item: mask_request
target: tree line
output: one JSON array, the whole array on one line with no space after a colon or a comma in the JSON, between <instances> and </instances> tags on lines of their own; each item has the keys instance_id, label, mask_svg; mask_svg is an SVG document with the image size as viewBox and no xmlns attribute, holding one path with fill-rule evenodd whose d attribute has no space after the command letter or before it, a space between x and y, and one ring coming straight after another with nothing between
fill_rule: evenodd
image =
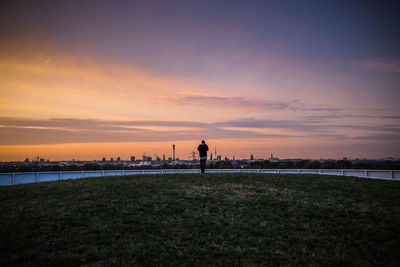
<instances>
[{"instance_id":1,"label":"tree line","mask_svg":"<svg viewBox=\"0 0 400 267\"><path fill-rule=\"evenodd\" d=\"M390 170L400 169L400 160L394 161L370 161L364 162L362 161L355 164L348 160L326 161L322 162L318 161L308 160L277 162L271 162L267 160L261 161L253 161L240 160L236 161L227 161L207 162L207 168L212 169L238 169L242 168L261 169L392 169ZM87 163L83 165L74 164L65 166L55 165L18 165L6 164L0 165L0 172L25 172L48 171L73 171L96 170L102 170L133 169L131 170L140 169L196 169L200 168L199 164L185 165L187 164L178 164L172 165L164 164L156 166L126 166L122 164L103 164Z\"/></svg>"}]
</instances>

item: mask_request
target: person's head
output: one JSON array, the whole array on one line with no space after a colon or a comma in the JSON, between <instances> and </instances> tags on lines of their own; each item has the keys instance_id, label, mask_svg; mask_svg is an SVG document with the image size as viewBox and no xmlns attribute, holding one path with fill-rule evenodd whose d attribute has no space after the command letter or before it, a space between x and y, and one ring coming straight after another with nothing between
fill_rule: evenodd
<instances>
[{"instance_id":1,"label":"person's head","mask_svg":"<svg viewBox=\"0 0 400 267\"><path fill-rule=\"evenodd\" d=\"M205 141L203 140L200 142L203 144L205 144Z\"/></svg>"}]
</instances>

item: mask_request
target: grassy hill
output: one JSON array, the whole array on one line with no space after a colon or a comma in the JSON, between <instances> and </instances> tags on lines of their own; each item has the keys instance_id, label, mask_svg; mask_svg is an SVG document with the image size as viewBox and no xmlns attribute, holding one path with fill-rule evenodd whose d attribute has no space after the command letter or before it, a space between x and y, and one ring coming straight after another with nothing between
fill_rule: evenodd
<instances>
[{"instance_id":1,"label":"grassy hill","mask_svg":"<svg viewBox=\"0 0 400 267\"><path fill-rule=\"evenodd\" d=\"M400 265L400 183L347 177L307 175L243 174L172 174L168 175L142 175L94 178L0 187L0 265L14 266L19 265L173 265L341 265Z\"/></svg>"}]
</instances>

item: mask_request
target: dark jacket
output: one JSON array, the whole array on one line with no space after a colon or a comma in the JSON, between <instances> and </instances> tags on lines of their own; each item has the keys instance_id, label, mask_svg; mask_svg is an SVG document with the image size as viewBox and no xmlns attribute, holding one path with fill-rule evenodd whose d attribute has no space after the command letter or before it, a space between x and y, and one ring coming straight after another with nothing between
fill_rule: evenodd
<instances>
[{"instance_id":1,"label":"dark jacket","mask_svg":"<svg viewBox=\"0 0 400 267\"><path fill-rule=\"evenodd\" d=\"M207 156L207 152L209 149L207 145L205 144L200 144L198 147L198 152L199 150L200 157L205 157Z\"/></svg>"}]
</instances>

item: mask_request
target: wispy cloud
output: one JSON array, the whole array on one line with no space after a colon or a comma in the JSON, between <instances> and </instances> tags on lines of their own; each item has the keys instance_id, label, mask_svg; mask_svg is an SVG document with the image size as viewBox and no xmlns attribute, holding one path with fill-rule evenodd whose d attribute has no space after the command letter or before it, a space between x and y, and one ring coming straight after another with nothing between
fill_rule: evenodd
<instances>
[{"instance_id":1,"label":"wispy cloud","mask_svg":"<svg viewBox=\"0 0 400 267\"><path fill-rule=\"evenodd\" d=\"M374 115L366 114L342 113L338 114L336 113L334 114L316 115L304 116L303 118L310 120L319 120L317 121L324 120L338 119L349 118L356 118L377 119L398 120L400 121L400 115Z\"/></svg>"},{"instance_id":2,"label":"wispy cloud","mask_svg":"<svg viewBox=\"0 0 400 267\"><path fill-rule=\"evenodd\" d=\"M288 102L276 101L270 101L255 99L246 98L238 96L219 96L211 95L189 94L178 94L170 96L162 95L161 94L160 98L168 101L178 102L176 103L191 105L203 105L214 106L216 107L249 109L263 111L332 111L339 111L344 110L340 108L330 107L311 105L306 105L296 100Z\"/></svg>"},{"instance_id":3,"label":"wispy cloud","mask_svg":"<svg viewBox=\"0 0 400 267\"><path fill-rule=\"evenodd\" d=\"M142 121L138 120L126 121L114 121L83 119L47 119L5 118L0 118L0 145L26 145L49 144L77 143L118 142L146 142L169 141L195 140L208 139L255 138L287 138L293 136L285 134L267 134L246 130L237 130L225 129L215 124L210 124L186 121Z\"/></svg>"},{"instance_id":4,"label":"wispy cloud","mask_svg":"<svg viewBox=\"0 0 400 267\"><path fill-rule=\"evenodd\" d=\"M398 59L369 59L367 60L353 61L352 64L366 69L379 71L382 72L395 72L399 73L400 71L400 60Z\"/></svg>"},{"instance_id":5,"label":"wispy cloud","mask_svg":"<svg viewBox=\"0 0 400 267\"><path fill-rule=\"evenodd\" d=\"M0 125L4 126L21 127L43 127L56 128L88 130L93 129L106 130L125 129L134 126L138 127L143 126L174 127L203 127L207 124L199 122L184 121L140 120L109 120L87 119L61 118L39 119L22 118L0 117Z\"/></svg>"},{"instance_id":6,"label":"wispy cloud","mask_svg":"<svg viewBox=\"0 0 400 267\"><path fill-rule=\"evenodd\" d=\"M266 111L277 110L285 110L291 107L288 103L278 102L273 102L261 101L252 99L248 99L241 97L234 97L212 96L190 95L182 95L168 96L162 95L160 98L171 101L187 104L199 104L215 106L222 107L228 107L252 109L262 110Z\"/></svg>"},{"instance_id":7,"label":"wispy cloud","mask_svg":"<svg viewBox=\"0 0 400 267\"><path fill-rule=\"evenodd\" d=\"M326 127L315 122L300 121L290 120L260 120L250 118L244 119L227 121L218 123L220 125L228 127L236 127L251 128L282 129L286 129L298 131L307 132L319 131L319 132L323 131Z\"/></svg>"},{"instance_id":8,"label":"wispy cloud","mask_svg":"<svg viewBox=\"0 0 400 267\"><path fill-rule=\"evenodd\" d=\"M400 127L396 125L360 125L330 124L307 120L257 120L252 118L214 123L206 123L190 121L137 120L120 120L68 119L39 119L0 117L0 145L30 145L76 143L126 142L146 142L212 139L236 139L251 140L262 139L303 138L341 140L360 139L378 141L382 139L400 140ZM352 137L348 134L348 130L355 130L362 134Z\"/></svg>"},{"instance_id":9,"label":"wispy cloud","mask_svg":"<svg viewBox=\"0 0 400 267\"><path fill-rule=\"evenodd\" d=\"M387 136L400 136L400 126L397 124L384 124L368 125L346 124L339 124L321 120L306 120L308 119L300 120L259 120L251 118L228 121L218 123L218 125L229 127L265 129L283 129L305 133L309 136L321 137L348 138L348 135L344 134L349 130L356 130L364 132L365 137L370 136L365 139L372 139L375 135L377 139L382 134L387 134ZM361 136L356 138L361 138Z\"/></svg>"},{"instance_id":10,"label":"wispy cloud","mask_svg":"<svg viewBox=\"0 0 400 267\"><path fill-rule=\"evenodd\" d=\"M400 144L400 133L394 134L382 133L378 133L380 134L369 134L367 135L354 137L354 139L367 140L377 141L386 140L396 140L397 142L396 146L397 145Z\"/></svg>"}]
</instances>

